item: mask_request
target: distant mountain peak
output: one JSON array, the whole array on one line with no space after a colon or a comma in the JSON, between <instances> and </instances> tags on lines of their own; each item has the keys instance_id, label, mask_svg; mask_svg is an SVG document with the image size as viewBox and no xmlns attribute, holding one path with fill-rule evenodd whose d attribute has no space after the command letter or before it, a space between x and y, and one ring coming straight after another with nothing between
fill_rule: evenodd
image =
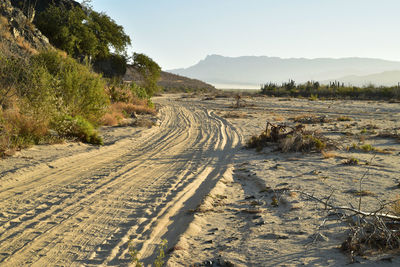
<instances>
[{"instance_id":1,"label":"distant mountain peak","mask_svg":"<svg viewBox=\"0 0 400 267\"><path fill-rule=\"evenodd\" d=\"M353 75L363 76L390 71L400 71L400 62L380 59L355 57L339 58L317 58L313 59L301 58L284 58L264 56L251 56L227 57L215 54L210 54L196 64L187 68L172 70L170 72L188 77L205 81L212 84L248 84L257 85L270 82L280 83L292 79L299 83L310 80L321 81L325 81ZM375 82L380 83L379 79Z\"/></svg>"}]
</instances>

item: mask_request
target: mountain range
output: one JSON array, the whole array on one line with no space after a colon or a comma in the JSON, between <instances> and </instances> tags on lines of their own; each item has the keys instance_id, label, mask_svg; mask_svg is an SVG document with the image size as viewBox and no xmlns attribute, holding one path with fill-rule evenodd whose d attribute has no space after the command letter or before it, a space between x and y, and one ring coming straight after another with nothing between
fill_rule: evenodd
<instances>
[{"instance_id":1,"label":"mountain range","mask_svg":"<svg viewBox=\"0 0 400 267\"><path fill-rule=\"evenodd\" d=\"M356 58L358 57L333 59L334 58L318 58L314 59L298 58L285 58L261 56L226 57L218 55L210 55L191 67L171 70L169 72L205 81L219 87L241 87L258 86L262 84L271 82L280 83L293 79L298 83L302 83L310 80L319 81L323 83L328 83L335 80L349 84L362 86L372 83L376 85L397 85L400 80L400 62L369 58Z\"/></svg>"}]
</instances>

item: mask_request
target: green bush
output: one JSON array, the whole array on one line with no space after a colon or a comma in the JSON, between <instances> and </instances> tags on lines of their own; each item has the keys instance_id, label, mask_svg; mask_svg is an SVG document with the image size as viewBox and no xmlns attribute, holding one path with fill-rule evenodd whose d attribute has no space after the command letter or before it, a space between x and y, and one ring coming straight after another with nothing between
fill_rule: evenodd
<instances>
[{"instance_id":1,"label":"green bush","mask_svg":"<svg viewBox=\"0 0 400 267\"><path fill-rule=\"evenodd\" d=\"M52 87L52 95L56 96L57 109L63 113L73 116L81 116L92 123L97 124L109 105L109 101L105 91L105 81L98 75L91 71L89 66L80 64L70 57L64 56L56 51L49 51L38 54L32 58L32 65L34 69L42 69L50 75L50 81L46 83Z\"/></svg>"},{"instance_id":2,"label":"green bush","mask_svg":"<svg viewBox=\"0 0 400 267\"><path fill-rule=\"evenodd\" d=\"M66 116L59 118L53 126L56 130L60 136L71 138L76 138L81 141L87 143L98 145L103 145L103 141L94 127L91 123L81 116L77 116L73 117L66 115Z\"/></svg>"},{"instance_id":3,"label":"green bush","mask_svg":"<svg viewBox=\"0 0 400 267\"><path fill-rule=\"evenodd\" d=\"M108 96L105 91L105 82L103 78L91 71L90 67L81 64L64 54L54 51L46 51L27 59L12 58L0 55L0 155L9 154L16 150L35 144L58 142L58 138L49 134L49 128L57 131L60 137L72 137L87 143L102 144L102 141L94 127L98 125L109 104Z\"/></svg>"},{"instance_id":4,"label":"green bush","mask_svg":"<svg viewBox=\"0 0 400 267\"><path fill-rule=\"evenodd\" d=\"M320 98L340 98L363 99L399 99L400 95L400 86L383 87L385 86L377 87L370 85L362 87L352 86L345 86L344 83L336 82L331 82L327 85L322 85L317 82L309 81L303 84L296 84L292 79L287 83L283 83L280 85L273 83L265 84L261 86L261 93L266 95L277 96L307 97L311 100L317 100L317 96Z\"/></svg>"},{"instance_id":5,"label":"green bush","mask_svg":"<svg viewBox=\"0 0 400 267\"><path fill-rule=\"evenodd\" d=\"M150 97L147 92L146 89L140 86L133 82L132 83L130 87L131 92L137 97L141 99L150 99Z\"/></svg>"}]
</instances>

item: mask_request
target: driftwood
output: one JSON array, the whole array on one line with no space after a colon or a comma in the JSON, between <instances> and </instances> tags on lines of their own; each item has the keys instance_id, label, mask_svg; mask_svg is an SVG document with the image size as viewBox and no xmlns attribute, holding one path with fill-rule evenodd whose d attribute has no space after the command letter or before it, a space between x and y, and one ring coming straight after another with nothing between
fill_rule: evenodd
<instances>
[{"instance_id":1,"label":"driftwood","mask_svg":"<svg viewBox=\"0 0 400 267\"><path fill-rule=\"evenodd\" d=\"M385 207L382 207L376 211L370 212L363 211L352 207L346 206L335 206L328 203L329 199L325 201L305 192L297 190L291 190L305 196L310 199L314 200L324 205L326 210L327 209L340 210L345 210L353 212L356 214L362 215L368 217L368 216L373 217L378 217L391 220L400 221L400 216L391 215L391 214L379 212ZM386 206L395 202L396 201L392 201L385 204L384 206Z\"/></svg>"}]
</instances>

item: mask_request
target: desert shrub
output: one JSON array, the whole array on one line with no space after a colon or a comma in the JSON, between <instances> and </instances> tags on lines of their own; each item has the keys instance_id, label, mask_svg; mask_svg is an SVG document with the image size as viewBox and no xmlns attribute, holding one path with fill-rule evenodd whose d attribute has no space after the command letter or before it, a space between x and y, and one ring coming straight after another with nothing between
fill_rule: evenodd
<instances>
[{"instance_id":1,"label":"desert shrub","mask_svg":"<svg viewBox=\"0 0 400 267\"><path fill-rule=\"evenodd\" d=\"M70 57L66 57L56 51L50 51L41 53L32 58L32 65L37 69L41 68L48 72L52 79L51 83L54 96L57 98L58 105L58 109L63 111L63 113L73 116L81 116L92 123L97 124L109 105L109 101L104 89L105 87L105 82L100 76L92 72L88 66L80 64Z\"/></svg>"},{"instance_id":2,"label":"desert shrub","mask_svg":"<svg viewBox=\"0 0 400 267\"><path fill-rule=\"evenodd\" d=\"M363 144L365 145L361 145L360 148L362 150L366 152L374 151L376 149L370 144Z\"/></svg>"},{"instance_id":3,"label":"desert shrub","mask_svg":"<svg viewBox=\"0 0 400 267\"><path fill-rule=\"evenodd\" d=\"M121 102L129 102L132 100L133 96L132 92L125 87L126 86L120 85L111 84L107 86L107 90L106 91L108 95L110 100L112 103Z\"/></svg>"},{"instance_id":4,"label":"desert shrub","mask_svg":"<svg viewBox=\"0 0 400 267\"><path fill-rule=\"evenodd\" d=\"M352 121L352 119L353 118L346 116L342 115L344 116L339 116L337 119L337 121Z\"/></svg>"},{"instance_id":5,"label":"desert shrub","mask_svg":"<svg viewBox=\"0 0 400 267\"><path fill-rule=\"evenodd\" d=\"M7 57L0 53L0 105L4 109L8 107L10 101L14 96L23 95L27 95L27 90L30 80L28 71L29 67L28 62L20 58L14 57Z\"/></svg>"},{"instance_id":6,"label":"desert shrub","mask_svg":"<svg viewBox=\"0 0 400 267\"><path fill-rule=\"evenodd\" d=\"M246 146L248 148L254 148L258 151L260 151L264 148L263 147L267 146L268 142L269 142L270 138L265 131L258 135L259 136L255 135L251 136L249 140L247 141Z\"/></svg>"},{"instance_id":7,"label":"desert shrub","mask_svg":"<svg viewBox=\"0 0 400 267\"><path fill-rule=\"evenodd\" d=\"M158 255L155 261L154 262L154 266L159 267L160 267L164 266L165 258L166 257L165 253L167 246L168 243L166 239L162 240L161 244L159 244L158 249Z\"/></svg>"},{"instance_id":8,"label":"desert shrub","mask_svg":"<svg viewBox=\"0 0 400 267\"><path fill-rule=\"evenodd\" d=\"M292 135L288 135L279 142L279 149L283 152L287 152L291 151L296 152L300 151L302 152L313 151L311 150L319 151L323 150L326 146L326 145L323 141L316 137L312 134L305 134L298 132L299 133L295 133Z\"/></svg>"},{"instance_id":9,"label":"desert shrub","mask_svg":"<svg viewBox=\"0 0 400 267\"><path fill-rule=\"evenodd\" d=\"M313 95L315 94L311 94L309 98L310 101L314 101L318 100L318 95L317 94Z\"/></svg>"},{"instance_id":10,"label":"desert shrub","mask_svg":"<svg viewBox=\"0 0 400 267\"><path fill-rule=\"evenodd\" d=\"M48 121L39 118L35 116L29 114L25 114L21 113L18 109L10 109L6 111L0 111L0 156L2 157L8 154L12 154L13 151L28 147L35 144L39 144L45 142L48 137Z\"/></svg>"},{"instance_id":11,"label":"desert shrub","mask_svg":"<svg viewBox=\"0 0 400 267\"><path fill-rule=\"evenodd\" d=\"M298 123L307 124L326 123L330 122L332 120L327 117L328 116L323 115L319 116L314 115L310 114L312 115L300 115L289 119L292 120Z\"/></svg>"},{"instance_id":12,"label":"desert shrub","mask_svg":"<svg viewBox=\"0 0 400 267\"><path fill-rule=\"evenodd\" d=\"M102 144L101 139L93 127L98 125L109 104L108 97L104 90L105 82L100 76L92 72L88 66L80 64L64 54L56 51L47 51L33 56L29 59L24 60L16 58L0 56L0 102L2 111L2 125L3 137L1 141L3 147L19 149L27 145L44 142L48 138L47 131L49 126L54 129L63 137L73 137L84 142L96 144Z\"/></svg>"},{"instance_id":13,"label":"desert shrub","mask_svg":"<svg viewBox=\"0 0 400 267\"><path fill-rule=\"evenodd\" d=\"M83 117L78 115L74 117L66 115L57 119L57 123L53 124L53 126L56 130L60 136L71 138L75 138L83 142L98 145L102 145L103 141L96 130L92 124Z\"/></svg>"},{"instance_id":14,"label":"desert shrub","mask_svg":"<svg viewBox=\"0 0 400 267\"><path fill-rule=\"evenodd\" d=\"M335 144L327 138L314 131L306 131L303 125L300 124L295 127L290 127L286 125L275 125L268 122L265 130L258 136L253 136L248 140L247 145L248 148L255 148L259 151L270 143L274 143L278 145L277 150L284 152L301 152L318 151L320 152L327 147L334 148Z\"/></svg>"},{"instance_id":15,"label":"desert shrub","mask_svg":"<svg viewBox=\"0 0 400 267\"><path fill-rule=\"evenodd\" d=\"M142 99L150 99L150 97L147 92L146 89L140 86L133 82L130 87L130 90L137 98Z\"/></svg>"},{"instance_id":16,"label":"desert shrub","mask_svg":"<svg viewBox=\"0 0 400 267\"><path fill-rule=\"evenodd\" d=\"M115 79L109 79L106 91L112 103L120 102L131 103L136 104L138 101L142 103L145 99L147 103L150 98L145 89L135 83L128 84L114 78Z\"/></svg>"},{"instance_id":17,"label":"desert shrub","mask_svg":"<svg viewBox=\"0 0 400 267\"><path fill-rule=\"evenodd\" d=\"M359 163L359 159L353 157L348 159L342 164L349 165L358 165Z\"/></svg>"},{"instance_id":18,"label":"desert shrub","mask_svg":"<svg viewBox=\"0 0 400 267\"><path fill-rule=\"evenodd\" d=\"M371 151L379 152L383 152L383 150L380 150L375 147L374 147L370 144L363 144L359 145L355 143L352 143L351 147L349 147L349 149L356 150L360 150L364 152L373 152Z\"/></svg>"},{"instance_id":19,"label":"desert shrub","mask_svg":"<svg viewBox=\"0 0 400 267\"><path fill-rule=\"evenodd\" d=\"M279 85L274 83L265 84L261 86L261 93L266 95L275 96L307 97L311 100L317 100L317 96L321 98L340 98L363 99L399 99L400 95L400 86L383 87L385 86L377 87L373 85L368 85L363 87L351 86L346 86L338 81L332 82L326 85L322 85L317 82L309 81L303 84L296 84L292 79L290 81Z\"/></svg>"}]
</instances>

